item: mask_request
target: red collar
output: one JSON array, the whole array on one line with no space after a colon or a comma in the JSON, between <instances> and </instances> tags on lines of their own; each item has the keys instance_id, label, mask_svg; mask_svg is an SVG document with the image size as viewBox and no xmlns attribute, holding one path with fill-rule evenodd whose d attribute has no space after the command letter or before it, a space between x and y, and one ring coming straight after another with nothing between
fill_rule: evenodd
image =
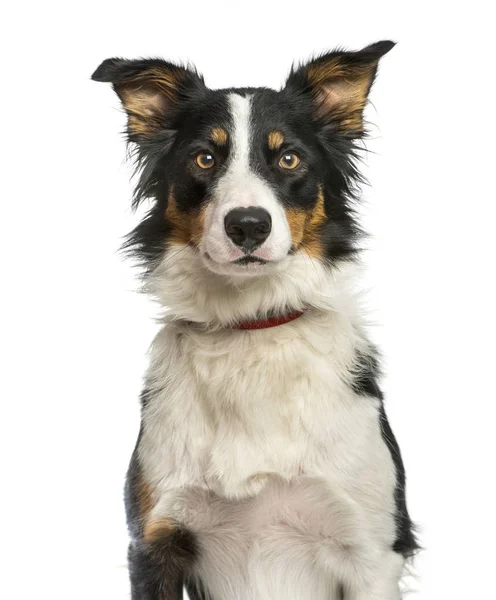
<instances>
[{"instance_id":1,"label":"red collar","mask_svg":"<svg viewBox=\"0 0 496 600\"><path fill-rule=\"evenodd\" d=\"M304 314L304 311L294 311L283 315L259 320L249 321L242 321L233 326L232 329L249 330L255 330L269 328L285 324L298 318Z\"/></svg>"}]
</instances>

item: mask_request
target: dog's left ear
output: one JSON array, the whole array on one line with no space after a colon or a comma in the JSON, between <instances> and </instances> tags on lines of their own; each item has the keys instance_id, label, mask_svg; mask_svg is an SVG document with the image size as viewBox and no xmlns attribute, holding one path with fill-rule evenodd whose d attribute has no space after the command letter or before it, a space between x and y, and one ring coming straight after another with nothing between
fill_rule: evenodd
<instances>
[{"instance_id":1,"label":"dog's left ear","mask_svg":"<svg viewBox=\"0 0 496 600\"><path fill-rule=\"evenodd\" d=\"M351 135L361 135L363 131L363 111L366 104L368 95L376 74L379 60L384 55L394 47L395 43L391 41L382 41L368 46L358 52L342 51L334 51L319 57L291 72L286 83L286 88L294 92L310 95L314 104L314 114L316 119L324 125L332 125L336 129Z\"/></svg>"},{"instance_id":2,"label":"dog's left ear","mask_svg":"<svg viewBox=\"0 0 496 600\"><path fill-rule=\"evenodd\" d=\"M181 107L181 104L194 94L200 93L206 89L202 78L194 69L188 68L159 59L128 60L117 58L112 58L104 61L92 75L92 80L112 83L114 89L119 97L128 116L128 132L131 140L138 142L160 130Z\"/></svg>"}]
</instances>

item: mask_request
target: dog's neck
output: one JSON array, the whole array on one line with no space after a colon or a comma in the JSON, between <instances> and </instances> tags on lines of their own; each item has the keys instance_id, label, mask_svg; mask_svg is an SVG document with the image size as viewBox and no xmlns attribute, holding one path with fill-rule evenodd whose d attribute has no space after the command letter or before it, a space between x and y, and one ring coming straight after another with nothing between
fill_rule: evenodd
<instances>
[{"instance_id":1,"label":"dog's neck","mask_svg":"<svg viewBox=\"0 0 496 600\"><path fill-rule=\"evenodd\" d=\"M292 311L277 315L270 315L258 319L241 321L235 324L231 327L232 329L247 330L257 330L270 328L286 324L300 317L304 314L305 310L301 310L297 311Z\"/></svg>"},{"instance_id":2,"label":"dog's neck","mask_svg":"<svg viewBox=\"0 0 496 600\"><path fill-rule=\"evenodd\" d=\"M349 263L331 267L304 254L293 256L282 268L262 277L254 277L235 281L208 271L195 250L187 247L166 254L147 281L146 289L167 311L168 319L196 324L209 329L260 329L288 322L300 316L304 311L312 309L353 314L354 306L356 265Z\"/></svg>"}]
</instances>

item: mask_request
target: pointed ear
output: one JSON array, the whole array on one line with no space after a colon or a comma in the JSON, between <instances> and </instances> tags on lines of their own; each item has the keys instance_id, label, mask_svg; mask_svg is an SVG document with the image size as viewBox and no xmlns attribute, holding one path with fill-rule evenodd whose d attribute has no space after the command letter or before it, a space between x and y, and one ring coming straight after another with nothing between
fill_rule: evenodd
<instances>
[{"instance_id":1,"label":"pointed ear","mask_svg":"<svg viewBox=\"0 0 496 600\"><path fill-rule=\"evenodd\" d=\"M286 83L286 88L292 91L311 95L314 106L314 116L324 125L333 125L336 129L349 134L361 135L363 131L363 111L366 104L368 95L376 74L379 59L393 48L396 43L389 41L380 41L356 52L342 51L336 51L323 55L291 72Z\"/></svg>"},{"instance_id":2,"label":"pointed ear","mask_svg":"<svg viewBox=\"0 0 496 600\"><path fill-rule=\"evenodd\" d=\"M165 121L174 111L182 101L199 90L205 89L203 79L195 70L172 64L159 59L128 60L117 58L111 58L104 61L92 75L92 80L112 83L114 89L119 97L128 116L128 131L131 141L138 141L143 136L147 136L156 132L163 128Z\"/></svg>"}]
</instances>

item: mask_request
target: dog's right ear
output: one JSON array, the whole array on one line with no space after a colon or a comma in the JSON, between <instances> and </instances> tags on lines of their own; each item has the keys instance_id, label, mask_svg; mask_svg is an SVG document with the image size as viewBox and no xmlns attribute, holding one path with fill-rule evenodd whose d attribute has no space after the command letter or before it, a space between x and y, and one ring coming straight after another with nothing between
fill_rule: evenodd
<instances>
[{"instance_id":1,"label":"dog's right ear","mask_svg":"<svg viewBox=\"0 0 496 600\"><path fill-rule=\"evenodd\" d=\"M130 140L139 142L143 137L147 137L161 130L183 101L205 89L203 79L195 70L170 63L160 59L127 60L118 58L111 58L104 61L92 75L92 80L112 83L114 89L119 97L128 116L128 131Z\"/></svg>"}]
</instances>

